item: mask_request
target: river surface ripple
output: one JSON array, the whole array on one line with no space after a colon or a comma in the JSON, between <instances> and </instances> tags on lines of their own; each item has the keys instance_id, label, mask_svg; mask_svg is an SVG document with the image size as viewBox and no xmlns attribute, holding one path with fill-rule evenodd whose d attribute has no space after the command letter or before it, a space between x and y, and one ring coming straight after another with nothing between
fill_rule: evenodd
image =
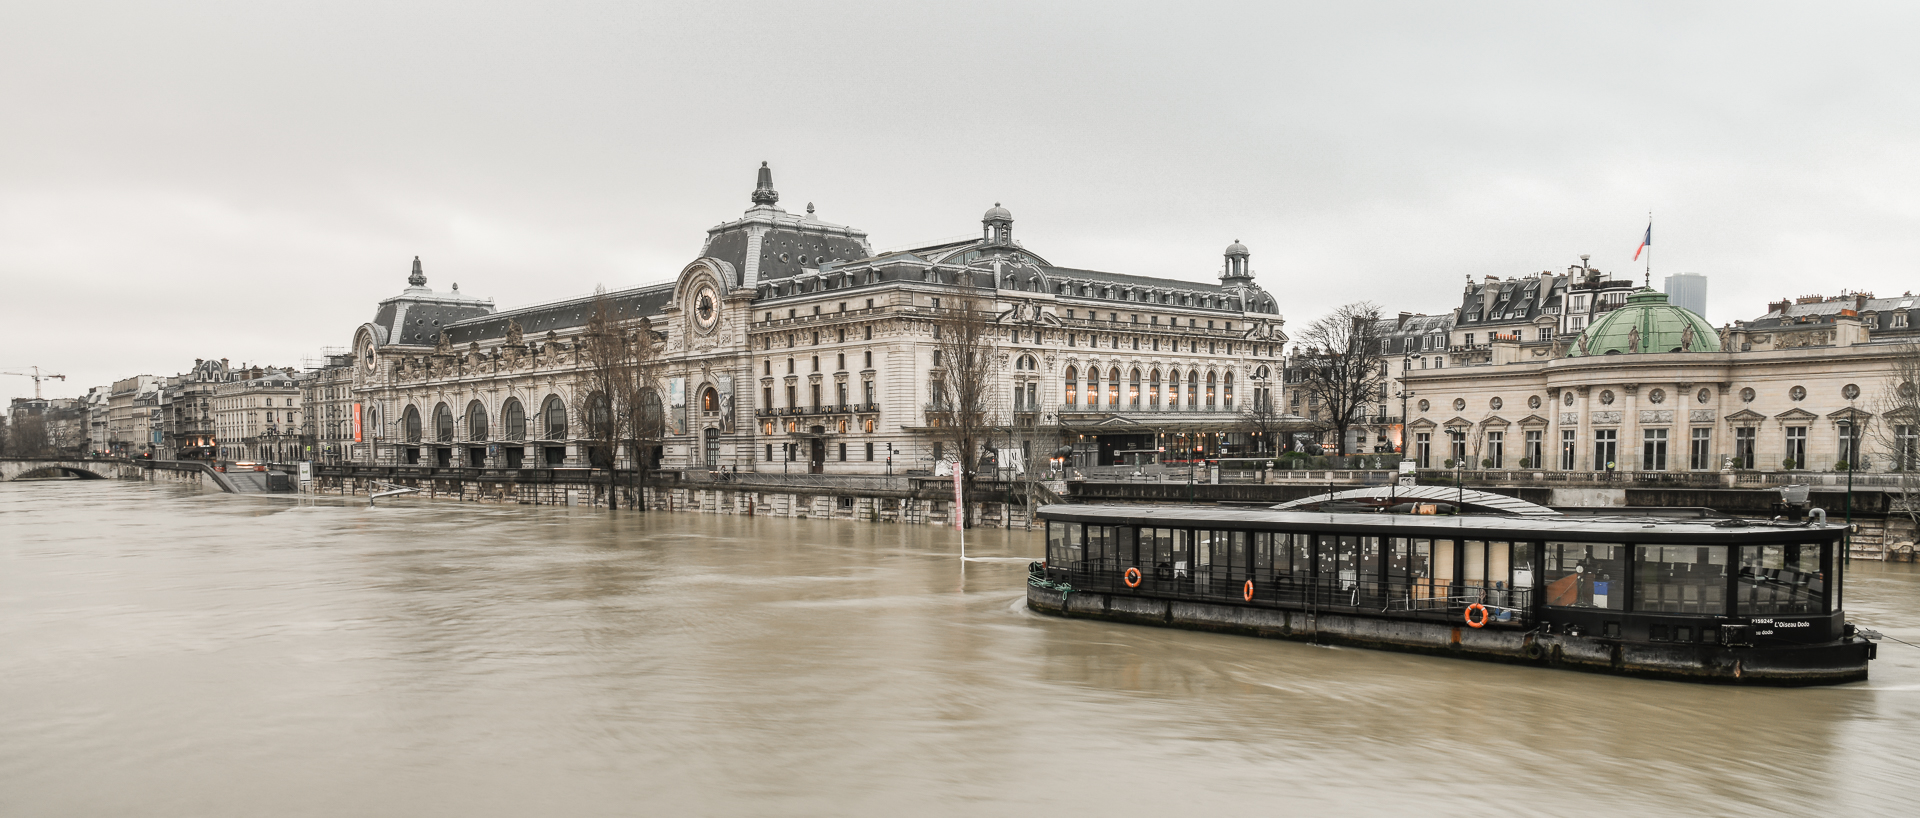
<instances>
[{"instance_id":1,"label":"river surface ripple","mask_svg":"<svg viewBox=\"0 0 1920 818\"><path fill-rule=\"evenodd\" d=\"M1869 683L1808 690L1742 689L1649 681L1035 616L1022 606L1025 561L1042 553L1035 533L970 532L968 554L1001 559L960 565L954 532L916 526L395 500L371 511L361 502L225 496L176 485L65 481L0 484L0 813L7 816L1192 815L1906 815L1920 814L1920 649L1884 641ZM1920 644L1920 569L1856 562L1847 601L1853 620Z\"/></svg>"}]
</instances>

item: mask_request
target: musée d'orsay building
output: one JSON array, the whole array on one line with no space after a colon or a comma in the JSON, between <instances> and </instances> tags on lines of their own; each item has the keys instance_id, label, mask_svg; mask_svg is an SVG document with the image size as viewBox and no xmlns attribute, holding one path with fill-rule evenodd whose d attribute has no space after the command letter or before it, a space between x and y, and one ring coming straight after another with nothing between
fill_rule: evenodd
<instances>
[{"instance_id":1,"label":"mus\u00e9e d'orsay building","mask_svg":"<svg viewBox=\"0 0 1920 818\"><path fill-rule=\"evenodd\" d=\"M746 214L709 230L702 248L671 282L605 293L620 321L647 319L658 340L668 433L657 455L663 469L852 474L929 468L942 452L928 428L937 368L934 320L942 299L966 295L995 304L999 372L993 422L1008 429L1035 429L1012 447L1038 468L1062 441L1076 445L1075 466L1105 464L1153 448L1214 453L1231 443L1249 401L1271 401L1285 337L1275 299L1253 281L1246 248L1235 241L1211 283L1060 267L1015 239L1011 212L997 205L983 215L980 237L876 255L862 230L783 210L764 162ZM352 385L363 427L352 458L360 462L480 467L590 466L576 343L592 314L591 298L501 312L489 300L430 290L417 258L407 290L384 301L354 336Z\"/></svg>"}]
</instances>

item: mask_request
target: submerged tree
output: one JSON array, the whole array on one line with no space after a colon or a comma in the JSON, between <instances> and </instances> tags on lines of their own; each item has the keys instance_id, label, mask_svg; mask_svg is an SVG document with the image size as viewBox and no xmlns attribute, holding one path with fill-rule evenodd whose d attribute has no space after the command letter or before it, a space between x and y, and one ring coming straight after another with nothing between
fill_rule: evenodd
<instances>
[{"instance_id":1,"label":"submerged tree","mask_svg":"<svg viewBox=\"0 0 1920 818\"><path fill-rule=\"evenodd\" d=\"M931 383L932 404L928 409L928 425L934 426L933 437L951 451L962 474L963 496L971 496L980 460L980 452L997 426L994 419L999 351L992 304L967 294L954 300L934 316L935 357Z\"/></svg>"},{"instance_id":2,"label":"submerged tree","mask_svg":"<svg viewBox=\"0 0 1920 818\"><path fill-rule=\"evenodd\" d=\"M600 287L589 305L589 320L578 344L577 394L584 395L583 411L586 435L591 442L588 462L596 468L618 469L623 454L629 461L627 495L629 506L637 504L638 487L644 483L653 465L653 452L664 435L665 417L659 396L662 361L659 353L660 341L644 316L630 315ZM608 485L611 490L614 472L609 472Z\"/></svg>"},{"instance_id":3,"label":"submerged tree","mask_svg":"<svg viewBox=\"0 0 1920 818\"><path fill-rule=\"evenodd\" d=\"M1365 406L1380 395L1386 381L1386 366L1374 355L1380 344L1380 307L1369 302L1356 302L1341 307L1310 324L1295 340L1298 344L1288 366L1298 371L1293 388L1305 392L1321 414L1317 418L1336 432L1335 450L1339 455L1347 454L1347 431L1365 417Z\"/></svg>"}]
</instances>

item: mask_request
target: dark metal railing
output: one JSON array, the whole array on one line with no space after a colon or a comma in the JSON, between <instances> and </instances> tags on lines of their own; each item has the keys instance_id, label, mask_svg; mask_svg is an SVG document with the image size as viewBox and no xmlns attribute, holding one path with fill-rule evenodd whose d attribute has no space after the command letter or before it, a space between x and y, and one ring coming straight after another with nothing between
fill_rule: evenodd
<instances>
[{"instance_id":1,"label":"dark metal railing","mask_svg":"<svg viewBox=\"0 0 1920 818\"><path fill-rule=\"evenodd\" d=\"M1045 567L1047 578L1083 591L1301 610L1321 610L1437 621L1463 622L1467 607L1478 603L1487 609L1487 627L1531 627L1533 620L1530 589L1512 589L1493 584L1411 577L1377 581L1209 567L1130 566L1111 561L1089 561L1076 568ZM1141 573L1138 588L1126 583L1126 568L1137 567ZM1247 599L1246 582L1253 580L1252 599Z\"/></svg>"}]
</instances>

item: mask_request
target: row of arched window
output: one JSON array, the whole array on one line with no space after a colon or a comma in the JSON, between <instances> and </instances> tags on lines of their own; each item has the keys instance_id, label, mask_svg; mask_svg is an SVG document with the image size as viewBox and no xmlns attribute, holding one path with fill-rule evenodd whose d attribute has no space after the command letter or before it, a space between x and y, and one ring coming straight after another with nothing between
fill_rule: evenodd
<instances>
[{"instance_id":1,"label":"row of arched window","mask_svg":"<svg viewBox=\"0 0 1920 818\"><path fill-rule=\"evenodd\" d=\"M529 438L543 440L565 440L568 436L568 419L565 403L558 396L550 395L544 401L531 427L523 404L516 398L509 398L502 408L500 433L503 440L524 440ZM487 441L492 431L486 407L478 400L473 400L467 406L463 414L457 418L449 405L441 401L432 412L431 442L454 443L457 426L464 427L464 441ZM427 437L419 407L409 405L402 414L400 432L404 442L417 443L425 441Z\"/></svg>"},{"instance_id":2,"label":"row of arched window","mask_svg":"<svg viewBox=\"0 0 1920 818\"><path fill-rule=\"evenodd\" d=\"M1135 367L1124 378L1119 367L1108 368L1104 380L1099 366L1085 369L1084 393L1082 391L1081 372L1076 366L1068 366L1064 374L1064 405L1073 406L1124 408L1159 410L1164 406L1168 412L1181 408L1183 383L1185 388L1185 404L1186 409L1217 408L1232 412L1234 397L1234 375L1230 372L1220 375L1189 369L1183 382L1181 372L1176 369L1167 371L1163 390L1162 372L1156 367L1145 372ZM1101 400L1103 382L1105 387L1105 401ZM1123 403L1121 391L1123 386L1127 392Z\"/></svg>"}]
</instances>

